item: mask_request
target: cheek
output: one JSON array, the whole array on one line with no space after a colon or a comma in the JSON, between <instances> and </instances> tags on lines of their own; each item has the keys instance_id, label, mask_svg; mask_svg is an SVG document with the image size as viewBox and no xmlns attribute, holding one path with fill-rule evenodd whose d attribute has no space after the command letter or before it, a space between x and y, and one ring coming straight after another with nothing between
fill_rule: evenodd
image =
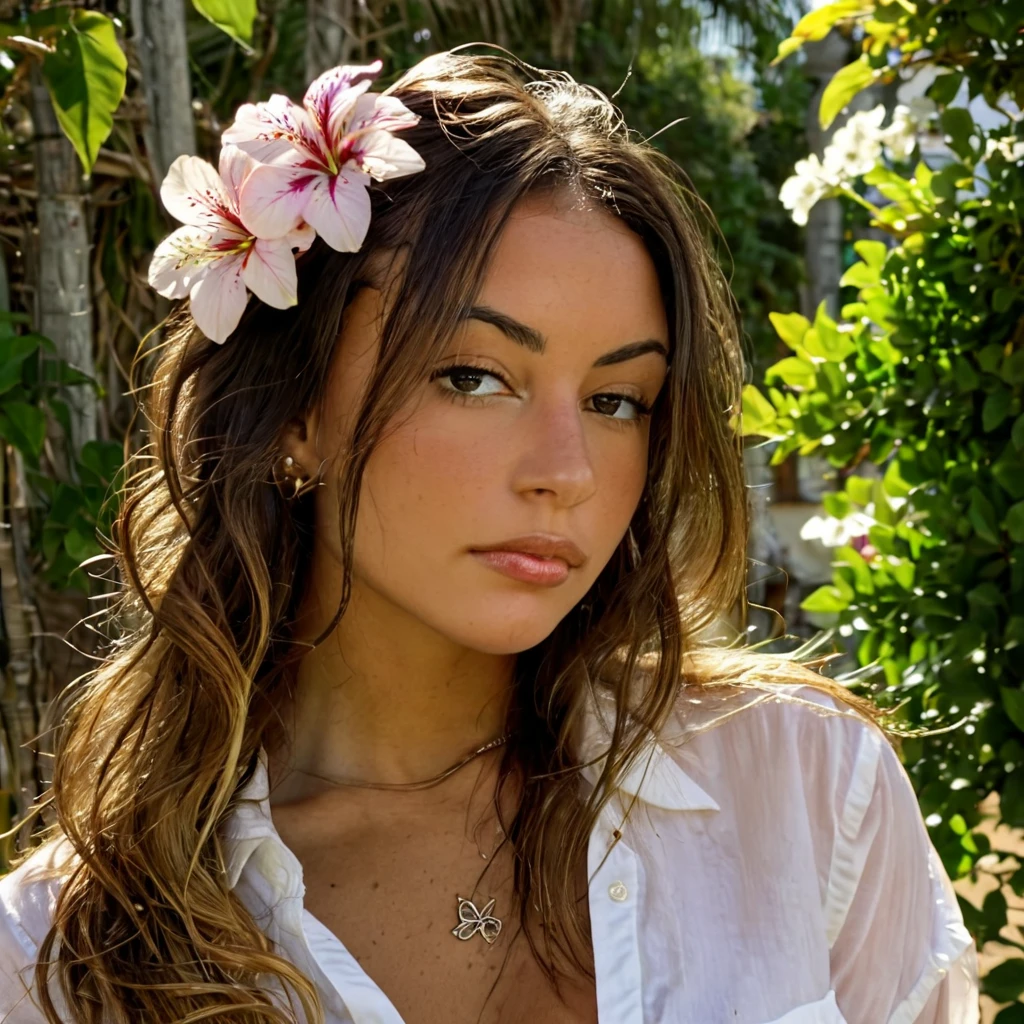
<instances>
[{"instance_id":1,"label":"cheek","mask_svg":"<svg viewBox=\"0 0 1024 1024\"><path fill-rule=\"evenodd\" d=\"M366 565L399 548L414 555L417 562L436 563L438 557L489 536L478 532L477 521L486 516L486 508L501 500L500 488L504 472L497 440L480 431L466 431L464 421L456 425L443 415L413 417L391 430L370 455L364 475L357 528L356 559Z\"/></svg>"},{"instance_id":2,"label":"cheek","mask_svg":"<svg viewBox=\"0 0 1024 1024\"><path fill-rule=\"evenodd\" d=\"M383 439L371 458L368 477L385 485L390 495L402 496L424 509L458 507L468 495L482 491L488 481L493 484L501 471L500 460L503 454L484 430L467 430L465 422L458 422L439 409L433 416L428 413L413 417L397 427Z\"/></svg>"}]
</instances>

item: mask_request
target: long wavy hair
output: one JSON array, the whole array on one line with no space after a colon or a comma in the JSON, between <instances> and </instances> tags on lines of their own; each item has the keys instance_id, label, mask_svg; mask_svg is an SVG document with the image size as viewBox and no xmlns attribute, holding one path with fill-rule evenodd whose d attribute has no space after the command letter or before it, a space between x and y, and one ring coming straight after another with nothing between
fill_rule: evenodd
<instances>
[{"instance_id":1,"label":"long wavy hair","mask_svg":"<svg viewBox=\"0 0 1024 1024\"><path fill-rule=\"evenodd\" d=\"M421 117L403 136L425 157L426 171L372 188L372 224L361 252L340 254L318 241L299 258L299 305L283 311L252 301L228 344L213 344L197 330L184 309L175 310L149 360L141 404L148 444L133 454L110 544L121 587L109 606L112 638L101 662L67 689L53 709L54 779L34 810L53 809L44 842L67 840L73 850L35 973L47 1020L60 1023L46 980L55 966L62 998L77 1023L215 1021L247 1023L294 1020L273 1003L259 981L273 975L295 996L309 1021L323 1019L316 986L270 944L226 882L219 825L230 815L287 698L303 648L288 641L312 557L313 497L287 500L274 477L283 425L321 401L347 303L396 256L402 260L374 369L345 457L339 512L346 576L330 633L348 604L353 536L362 470L389 421L426 374L480 284L489 256L513 206L526 196L563 189L612 212L643 239L659 275L673 345L670 372L652 413L647 482L628 532L589 592L542 643L519 655L498 790L515 780L521 796L504 828L514 856L514 886L520 923L539 913L544 939L528 941L548 977L593 969L586 915L572 884L592 827L615 782L672 713L682 690L777 680L810 683L877 720L879 711L806 663L702 642L706 627L738 608L744 622L748 503L738 431L743 366L734 303L709 245L709 219L679 166L629 130L609 98L564 73L536 71L504 56L446 52L422 60L387 89ZM618 711L599 782L583 797L573 747L589 700L598 691Z\"/></svg>"}]
</instances>

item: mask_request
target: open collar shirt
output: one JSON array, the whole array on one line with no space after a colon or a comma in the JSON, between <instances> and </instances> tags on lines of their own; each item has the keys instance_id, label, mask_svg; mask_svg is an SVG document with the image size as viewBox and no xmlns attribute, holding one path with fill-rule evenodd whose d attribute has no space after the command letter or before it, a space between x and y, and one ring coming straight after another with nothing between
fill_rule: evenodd
<instances>
[{"instance_id":1,"label":"open collar shirt","mask_svg":"<svg viewBox=\"0 0 1024 1024\"><path fill-rule=\"evenodd\" d=\"M879 729L816 689L795 685L772 688L734 702L681 697L680 712L661 736L649 736L645 753L623 779L591 832L588 855L590 912L599 1024L978 1024L977 954L946 872L928 836L909 777ZM221 829L229 884L282 954L316 981L330 1024L404 1024L394 1006L337 938L305 906L301 864L279 837L271 818L265 754ZM42 849L0 881L0 1024L45 1024L32 990L36 951L49 926L61 873L41 871L61 857L61 845ZM586 760L601 750L608 724L595 706L582 751ZM585 770L587 784L594 784L595 769Z\"/></svg>"}]
</instances>

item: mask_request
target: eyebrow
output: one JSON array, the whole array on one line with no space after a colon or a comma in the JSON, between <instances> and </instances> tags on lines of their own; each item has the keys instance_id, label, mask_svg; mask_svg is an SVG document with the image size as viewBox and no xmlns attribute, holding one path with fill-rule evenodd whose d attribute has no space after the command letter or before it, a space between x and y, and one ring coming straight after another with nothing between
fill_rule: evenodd
<instances>
[{"instance_id":1,"label":"eyebrow","mask_svg":"<svg viewBox=\"0 0 1024 1024\"><path fill-rule=\"evenodd\" d=\"M472 306L463 314L463 319L474 319L491 324L501 330L508 338L535 353L542 354L546 346L546 339L542 333L510 316L488 306ZM668 348L664 343L656 339L650 338L626 344L602 355L592 364L595 368L627 361L649 352L658 352L668 361Z\"/></svg>"}]
</instances>

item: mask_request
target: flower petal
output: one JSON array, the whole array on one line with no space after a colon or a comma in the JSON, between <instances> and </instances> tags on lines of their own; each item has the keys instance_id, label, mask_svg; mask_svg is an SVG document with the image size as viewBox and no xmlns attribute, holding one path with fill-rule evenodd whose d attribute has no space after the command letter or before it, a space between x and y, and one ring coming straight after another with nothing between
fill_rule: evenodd
<instances>
[{"instance_id":1,"label":"flower petal","mask_svg":"<svg viewBox=\"0 0 1024 1024\"><path fill-rule=\"evenodd\" d=\"M351 149L352 158L360 168L376 179L380 180L402 176L422 171L425 166L425 162L418 152L405 141L395 137L388 131L370 131L359 139Z\"/></svg>"},{"instance_id":2,"label":"flower petal","mask_svg":"<svg viewBox=\"0 0 1024 1024\"><path fill-rule=\"evenodd\" d=\"M360 97L353 114L351 131L368 129L396 131L412 127L421 119L396 97L382 94L371 94Z\"/></svg>"},{"instance_id":3,"label":"flower petal","mask_svg":"<svg viewBox=\"0 0 1024 1024\"><path fill-rule=\"evenodd\" d=\"M368 65L343 65L327 70L311 83L304 96L303 105L322 135L327 146L333 150L345 132L357 101L368 89L383 67L382 61L378 59Z\"/></svg>"},{"instance_id":4,"label":"flower petal","mask_svg":"<svg viewBox=\"0 0 1024 1024\"><path fill-rule=\"evenodd\" d=\"M312 226L303 221L291 232L285 237L290 248L296 248L301 252L306 251L312 244L316 237L316 231Z\"/></svg>"},{"instance_id":5,"label":"flower petal","mask_svg":"<svg viewBox=\"0 0 1024 1024\"><path fill-rule=\"evenodd\" d=\"M222 145L219 161L219 168L220 176L231 199L234 209L238 211L238 198L242 184L246 177L257 164L256 159L233 144Z\"/></svg>"},{"instance_id":6,"label":"flower petal","mask_svg":"<svg viewBox=\"0 0 1024 1024\"><path fill-rule=\"evenodd\" d=\"M218 228L224 221L232 221L235 216L235 211L229 194L217 172L210 163L196 156L182 155L173 161L161 185L160 194L165 208L178 220L188 225Z\"/></svg>"},{"instance_id":7,"label":"flower petal","mask_svg":"<svg viewBox=\"0 0 1024 1024\"><path fill-rule=\"evenodd\" d=\"M190 295L190 308L196 324L206 337L217 343L223 343L236 327L246 307L248 294L242 279L242 258L238 255L232 255L221 259L209 265L205 274L193 285Z\"/></svg>"},{"instance_id":8,"label":"flower petal","mask_svg":"<svg viewBox=\"0 0 1024 1024\"><path fill-rule=\"evenodd\" d=\"M241 276L244 283L262 301L276 308L287 308L297 303L297 279L295 261L288 239L257 239L252 248L248 250L243 261Z\"/></svg>"},{"instance_id":9,"label":"flower petal","mask_svg":"<svg viewBox=\"0 0 1024 1024\"><path fill-rule=\"evenodd\" d=\"M304 214L305 219L332 248L344 252L359 251L369 227L371 212L371 201L366 187L370 181L369 177L360 171L348 171L332 177L322 176L318 178L310 193Z\"/></svg>"},{"instance_id":10,"label":"flower petal","mask_svg":"<svg viewBox=\"0 0 1024 1024\"><path fill-rule=\"evenodd\" d=\"M312 158L322 162L323 155L318 133L307 112L284 95L274 93L268 101L255 104L243 104L238 110L234 123L221 134L222 144L234 144L262 163L290 161Z\"/></svg>"},{"instance_id":11,"label":"flower petal","mask_svg":"<svg viewBox=\"0 0 1024 1024\"><path fill-rule=\"evenodd\" d=\"M159 294L172 299L182 298L187 295L198 277L208 269L210 245L214 233L210 230L187 225L177 229L160 242L152 255L148 272L148 282Z\"/></svg>"},{"instance_id":12,"label":"flower petal","mask_svg":"<svg viewBox=\"0 0 1024 1024\"><path fill-rule=\"evenodd\" d=\"M323 172L300 167L272 164L257 164L245 179L239 198L241 220L252 234L262 238L276 238L285 236L294 230L303 218L305 208L317 181L327 179Z\"/></svg>"}]
</instances>

